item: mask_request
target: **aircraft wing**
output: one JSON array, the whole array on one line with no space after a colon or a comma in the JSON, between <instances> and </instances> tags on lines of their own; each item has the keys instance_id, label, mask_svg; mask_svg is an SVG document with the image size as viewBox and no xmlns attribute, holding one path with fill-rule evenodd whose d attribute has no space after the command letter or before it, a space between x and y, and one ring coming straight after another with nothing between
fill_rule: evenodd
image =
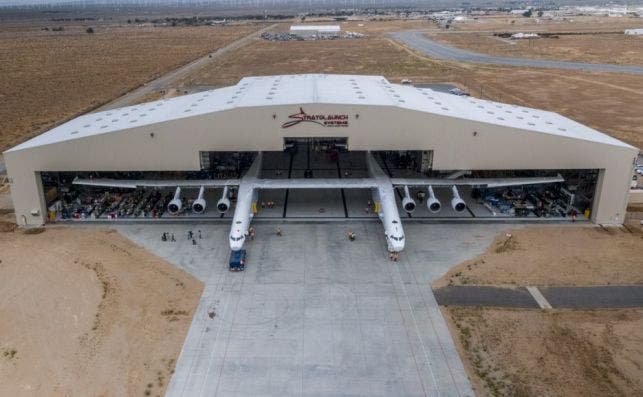
<instances>
[{"instance_id":1,"label":"aircraft wing","mask_svg":"<svg viewBox=\"0 0 643 397\"><path fill-rule=\"evenodd\" d=\"M391 178L391 183L395 186L454 186L465 186L488 187L490 188L521 185L544 184L563 182L564 178L559 175L556 177L535 177L513 178L467 178L453 179L431 178L422 179L418 178Z\"/></svg>"},{"instance_id":2,"label":"aircraft wing","mask_svg":"<svg viewBox=\"0 0 643 397\"><path fill-rule=\"evenodd\" d=\"M520 185L556 183L565 181L560 175L556 177L497 178L464 178L454 179L432 178L390 178L393 186L464 186L497 187ZM359 189L376 188L381 185L373 178L324 178L312 179L300 178L298 179L259 179L248 181L254 188L265 189ZM237 186L241 184L241 179L201 180L136 180L95 178L91 179L76 178L72 183L77 185L133 189L141 187L153 187L157 188L166 187L188 187L197 188L202 186L211 187Z\"/></svg>"},{"instance_id":3,"label":"aircraft wing","mask_svg":"<svg viewBox=\"0 0 643 397\"><path fill-rule=\"evenodd\" d=\"M204 180L137 180L115 179L103 179L99 178L89 179L75 178L73 184L79 185L103 187L122 188L129 188L133 189L141 187L173 187L192 187L197 188L202 186L209 187L215 187L236 186L240 184L240 179L230 179L212 180L208 179Z\"/></svg>"},{"instance_id":4,"label":"aircraft wing","mask_svg":"<svg viewBox=\"0 0 643 397\"><path fill-rule=\"evenodd\" d=\"M296 179L259 179L253 182L253 187L261 189L348 189L353 188L357 189L374 188L378 186L375 180L371 178L325 178L311 179L300 178Z\"/></svg>"}]
</instances>

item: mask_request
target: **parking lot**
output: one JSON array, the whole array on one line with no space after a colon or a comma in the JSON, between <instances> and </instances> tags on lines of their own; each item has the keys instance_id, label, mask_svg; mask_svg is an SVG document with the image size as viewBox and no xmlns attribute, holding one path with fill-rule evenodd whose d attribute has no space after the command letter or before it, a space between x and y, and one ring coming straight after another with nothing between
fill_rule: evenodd
<instances>
[{"instance_id":1,"label":"parking lot","mask_svg":"<svg viewBox=\"0 0 643 397\"><path fill-rule=\"evenodd\" d=\"M474 224L427 225L415 223L406 225L407 247L398 263L391 262L386 253L379 222L369 221L347 222L287 223L280 225L285 235L279 237L274 233L275 223L256 222L257 237L247 245L248 263L245 272L232 273L227 270L227 225L213 224L190 225L172 224L119 225L118 230L126 236L202 280L206 286L168 389L168 396L254 396L258 395L355 396L473 396L471 388L429 284L452 266L482 251L502 226ZM203 237L195 247L186 237L188 229L202 231ZM164 231L177 235L177 242L161 242L160 236ZM346 237L347 229L357 232L357 240L351 243Z\"/></svg>"}]
</instances>

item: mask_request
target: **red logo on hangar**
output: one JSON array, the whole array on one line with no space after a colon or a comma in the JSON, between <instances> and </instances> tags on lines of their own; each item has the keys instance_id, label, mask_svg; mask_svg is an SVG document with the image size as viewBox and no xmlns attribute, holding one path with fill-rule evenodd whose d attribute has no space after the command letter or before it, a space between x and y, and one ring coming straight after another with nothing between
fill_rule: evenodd
<instances>
[{"instance_id":1,"label":"red logo on hangar","mask_svg":"<svg viewBox=\"0 0 643 397\"><path fill-rule=\"evenodd\" d=\"M282 124L282 128L289 128L301 123L313 123L325 127L348 127L349 123L348 122L349 116L346 114L307 114L300 106L299 112L288 116L291 120Z\"/></svg>"}]
</instances>

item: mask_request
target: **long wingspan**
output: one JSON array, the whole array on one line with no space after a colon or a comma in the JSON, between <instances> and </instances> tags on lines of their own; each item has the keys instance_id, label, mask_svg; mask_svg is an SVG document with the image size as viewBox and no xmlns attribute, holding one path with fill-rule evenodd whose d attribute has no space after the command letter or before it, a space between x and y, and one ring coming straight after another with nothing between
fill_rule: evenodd
<instances>
[{"instance_id":1,"label":"long wingspan","mask_svg":"<svg viewBox=\"0 0 643 397\"><path fill-rule=\"evenodd\" d=\"M497 187L537 184L545 184L563 182L561 175L554 177L497 178L468 178L454 179L432 178L391 178L390 181L393 186L464 186ZM257 179L251 182L253 188L264 189L361 189L376 188L380 185L375 178L319 178L317 179ZM90 179L76 178L72 183L78 185L108 187L116 188L163 187L187 187L197 188L202 186L212 187L238 186L242 181L238 179L212 180L134 180L104 179L100 178Z\"/></svg>"},{"instance_id":2,"label":"long wingspan","mask_svg":"<svg viewBox=\"0 0 643 397\"><path fill-rule=\"evenodd\" d=\"M77 185L122 188L129 188L134 189L140 187L192 187L197 188L202 186L211 187L215 187L236 186L240 184L240 179L212 180L207 179L205 180L151 180L101 179L103 178L88 179L76 178L72 183Z\"/></svg>"},{"instance_id":3,"label":"long wingspan","mask_svg":"<svg viewBox=\"0 0 643 397\"><path fill-rule=\"evenodd\" d=\"M391 178L391 183L395 186L455 186L465 186L490 187L500 187L521 185L544 184L563 182L564 178L559 175L556 177L535 177L513 178L468 178L454 179L432 178L423 179L417 178Z\"/></svg>"}]
</instances>

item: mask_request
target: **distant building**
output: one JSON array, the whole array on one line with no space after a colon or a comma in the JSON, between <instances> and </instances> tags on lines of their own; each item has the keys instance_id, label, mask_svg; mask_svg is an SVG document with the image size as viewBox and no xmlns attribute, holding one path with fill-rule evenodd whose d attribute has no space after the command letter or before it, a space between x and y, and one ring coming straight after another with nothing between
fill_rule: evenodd
<instances>
[{"instance_id":1,"label":"distant building","mask_svg":"<svg viewBox=\"0 0 643 397\"><path fill-rule=\"evenodd\" d=\"M290 28L290 34L296 35L305 39L320 38L339 38L341 33L341 29L339 25L292 25Z\"/></svg>"},{"instance_id":2,"label":"distant building","mask_svg":"<svg viewBox=\"0 0 643 397\"><path fill-rule=\"evenodd\" d=\"M624 34L629 35L643 35L643 28L639 28L637 29L626 29L624 32Z\"/></svg>"}]
</instances>

